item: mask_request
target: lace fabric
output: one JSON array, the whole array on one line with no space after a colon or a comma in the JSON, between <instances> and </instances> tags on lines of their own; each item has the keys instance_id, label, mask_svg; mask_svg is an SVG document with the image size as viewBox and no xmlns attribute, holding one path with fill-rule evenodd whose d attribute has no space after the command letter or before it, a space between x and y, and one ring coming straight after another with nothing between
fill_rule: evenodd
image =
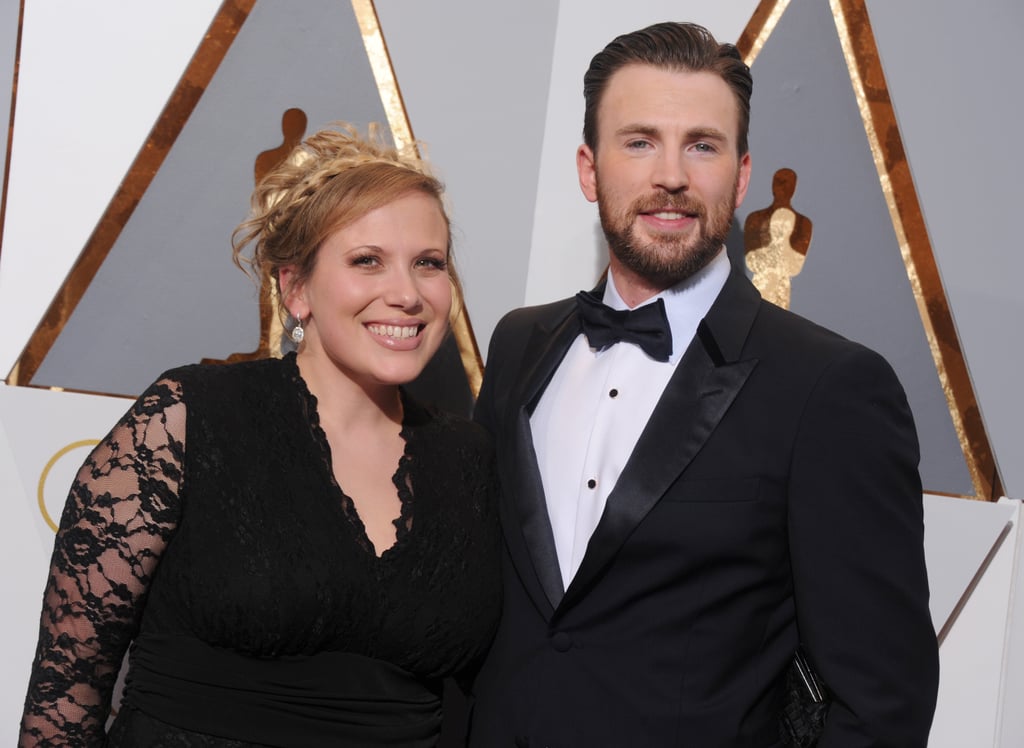
<instances>
[{"instance_id":1,"label":"lace fabric","mask_svg":"<svg viewBox=\"0 0 1024 748\"><path fill-rule=\"evenodd\" d=\"M104 725L122 656L138 626L144 598L160 558L177 525L180 508L177 494L181 481L184 450L184 412L179 385L163 379L150 387L86 459L71 488L53 551L37 650L27 699L30 706L22 725L22 745L64 745L62 736L80 736L82 745L95 743Z\"/></svg>"},{"instance_id":2,"label":"lace fabric","mask_svg":"<svg viewBox=\"0 0 1024 748\"><path fill-rule=\"evenodd\" d=\"M259 658L341 651L384 660L425 679L456 675L474 666L491 638L500 604L495 476L490 443L476 425L422 407L406 396L402 434L407 446L394 476L402 507L396 544L377 558L353 504L333 481L329 446L317 419L316 406L291 355L284 359L214 367L193 366L170 371L151 386L89 456L73 483L55 544L21 734L21 745L102 745L112 690L123 655L133 638L143 632L193 637L208 644ZM130 669L124 708L111 735L112 744L129 745L142 737L131 729L153 730L161 715L140 715L133 707ZM193 734L171 725L167 745L238 745L237 741Z\"/></svg>"}]
</instances>

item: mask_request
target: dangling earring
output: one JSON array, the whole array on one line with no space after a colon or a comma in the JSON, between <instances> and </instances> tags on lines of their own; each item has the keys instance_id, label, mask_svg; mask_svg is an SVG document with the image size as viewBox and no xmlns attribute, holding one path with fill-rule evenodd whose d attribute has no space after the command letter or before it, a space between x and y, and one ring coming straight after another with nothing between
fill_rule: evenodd
<instances>
[{"instance_id":1,"label":"dangling earring","mask_svg":"<svg viewBox=\"0 0 1024 748\"><path fill-rule=\"evenodd\" d=\"M301 317L295 316L295 323L291 331L290 336L293 342L297 345L303 341L304 337L304 331Z\"/></svg>"}]
</instances>

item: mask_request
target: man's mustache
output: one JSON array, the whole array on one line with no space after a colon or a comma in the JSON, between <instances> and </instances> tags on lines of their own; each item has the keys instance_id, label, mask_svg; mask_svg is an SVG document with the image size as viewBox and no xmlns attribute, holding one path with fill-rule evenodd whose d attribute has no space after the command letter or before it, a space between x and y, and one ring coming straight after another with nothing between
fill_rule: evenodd
<instances>
[{"instance_id":1,"label":"man's mustache","mask_svg":"<svg viewBox=\"0 0 1024 748\"><path fill-rule=\"evenodd\" d=\"M705 216L705 208L702 202L694 198L686 196L666 196L652 196L638 199L633 203L632 208L635 214L642 213L667 212L677 212L701 218Z\"/></svg>"}]
</instances>

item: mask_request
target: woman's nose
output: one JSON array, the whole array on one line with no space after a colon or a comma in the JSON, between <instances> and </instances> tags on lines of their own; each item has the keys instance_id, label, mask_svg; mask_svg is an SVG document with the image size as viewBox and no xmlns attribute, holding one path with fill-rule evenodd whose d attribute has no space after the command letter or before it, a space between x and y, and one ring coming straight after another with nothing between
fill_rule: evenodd
<instances>
[{"instance_id":1,"label":"woman's nose","mask_svg":"<svg viewBox=\"0 0 1024 748\"><path fill-rule=\"evenodd\" d=\"M397 269L389 275L384 295L385 302L390 306L405 309L413 308L419 305L420 301L419 289L416 281L409 272Z\"/></svg>"}]
</instances>

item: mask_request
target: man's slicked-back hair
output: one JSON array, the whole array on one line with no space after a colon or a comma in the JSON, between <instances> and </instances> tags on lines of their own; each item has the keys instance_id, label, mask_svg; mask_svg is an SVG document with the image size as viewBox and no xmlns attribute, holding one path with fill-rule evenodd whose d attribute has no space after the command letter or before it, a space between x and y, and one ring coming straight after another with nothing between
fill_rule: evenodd
<instances>
[{"instance_id":1,"label":"man's slicked-back hair","mask_svg":"<svg viewBox=\"0 0 1024 748\"><path fill-rule=\"evenodd\" d=\"M597 149L597 113L602 97L613 74L623 67L632 64L643 64L674 71L709 72L719 75L734 94L739 112L737 147L740 156L747 154L750 105L752 82L750 71L733 44L718 42L707 29L694 23L664 22L617 37L593 58L584 77L585 108L583 134L584 143L593 151Z\"/></svg>"}]
</instances>

